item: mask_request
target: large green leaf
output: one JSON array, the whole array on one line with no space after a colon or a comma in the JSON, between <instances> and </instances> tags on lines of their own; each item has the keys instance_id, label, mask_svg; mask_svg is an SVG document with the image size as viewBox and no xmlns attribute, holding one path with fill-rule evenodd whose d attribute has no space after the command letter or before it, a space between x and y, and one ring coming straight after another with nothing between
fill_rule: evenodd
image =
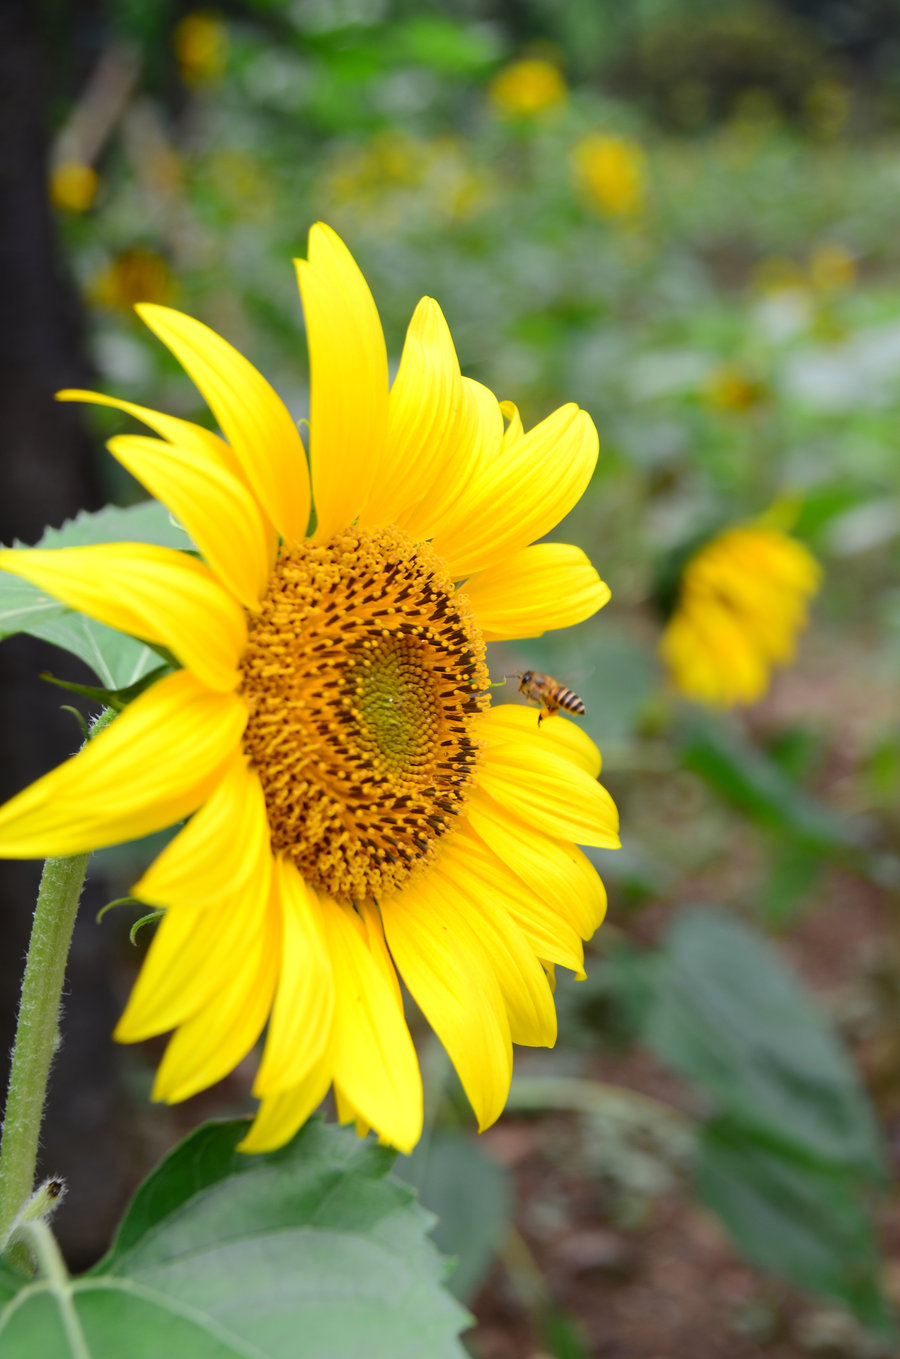
<instances>
[{"instance_id":1,"label":"large green leaf","mask_svg":"<svg viewBox=\"0 0 900 1359\"><path fill-rule=\"evenodd\" d=\"M880 1180L886 1172L873 1116L854 1068L839 1039L769 943L740 920L712 909L685 912L669 932L655 967L652 990L643 1023L644 1035L657 1054L708 1092L718 1111L729 1115L772 1145L786 1145L802 1156L828 1168L845 1167Z\"/></svg>"},{"instance_id":2,"label":"large green leaf","mask_svg":"<svg viewBox=\"0 0 900 1359\"><path fill-rule=\"evenodd\" d=\"M177 1147L137 1192L108 1256L88 1274L59 1284L43 1279L24 1281L0 1272L0 1351L6 1359L161 1359L358 1359L462 1359L464 1353L456 1337L468 1317L440 1283L445 1267L426 1235L432 1221L408 1187L386 1176L394 1154L351 1133L312 1121L280 1152L248 1157L234 1150L248 1125L238 1122L204 1125ZM76 1329L83 1339L80 1349L71 1338Z\"/></svg>"},{"instance_id":3,"label":"large green leaf","mask_svg":"<svg viewBox=\"0 0 900 1359\"><path fill-rule=\"evenodd\" d=\"M20 578L0 571L0 638L22 632L38 637L76 655L92 669L106 688L113 689L127 688L159 664L159 656L142 643L74 611ZM172 521L167 510L159 502L151 501L124 508L111 506L92 514L82 513L61 528L48 530L37 545L42 548L61 548L109 542L136 541L186 549L191 545L183 530Z\"/></svg>"},{"instance_id":4,"label":"large green leaf","mask_svg":"<svg viewBox=\"0 0 900 1359\"><path fill-rule=\"evenodd\" d=\"M696 1172L700 1196L719 1215L741 1251L755 1264L803 1286L842 1300L866 1323L889 1328L890 1315L880 1293L878 1249L870 1206L887 1177L874 1118L854 1068L839 1039L768 942L739 920L710 909L683 914L667 935L661 952L643 963L631 953L618 977L633 1018L655 1052L708 1096L715 1114L699 1136Z\"/></svg>"},{"instance_id":5,"label":"large green leaf","mask_svg":"<svg viewBox=\"0 0 900 1359\"><path fill-rule=\"evenodd\" d=\"M840 1168L826 1169L786 1150L767 1147L733 1119L722 1118L707 1125L699 1141L696 1174L700 1196L723 1221L745 1256L763 1269L790 1279L802 1287L842 1299L865 1323L889 1330L892 1322L878 1287L880 1264L870 1208L856 1175Z\"/></svg>"}]
</instances>

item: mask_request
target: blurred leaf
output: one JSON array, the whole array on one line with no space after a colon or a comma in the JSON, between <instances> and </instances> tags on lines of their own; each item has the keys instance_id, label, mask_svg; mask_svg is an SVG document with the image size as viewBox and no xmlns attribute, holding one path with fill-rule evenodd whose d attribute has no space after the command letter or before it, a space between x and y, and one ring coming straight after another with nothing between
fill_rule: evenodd
<instances>
[{"instance_id":1,"label":"blurred leaf","mask_svg":"<svg viewBox=\"0 0 900 1359\"><path fill-rule=\"evenodd\" d=\"M840 1041L773 948L763 937L735 918L713 909L690 911L680 916L665 938L663 949L652 965L653 995L646 1012L642 1032L652 1048L679 1072L698 1084L711 1098L716 1108L764 1140L831 1170L850 1169L873 1179L882 1179L886 1173L875 1122L855 1070Z\"/></svg>"},{"instance_id":2,"label":"blurred leaf","mask_svg":"<svg viewBox=\"0 0 900 1359\"><path fill-rule=\"evenodd\" d=\"M411 1156L397 1158L395 1174L418 1189L422 1205L438 1217L431 1236L440 1252L456 1259L456 1264L446 1286L462 1301L471 1300L485 1278L508 1230L512 1214L512 1198L507 1175L501 1166L478 1147L472 1137L449 1131L437 1133L421 1141Z\"/></svg>"},{"instance_id":3,"label":"blurred leaf","mask_svg":"<svg viewBox=\"0 0 900 1359\"><path fill-rule=\"evenodd\" d=\"M542 1328L549 1353L555 1359L590 1359L590 1350L577 1322L560 1308L548 1308L542 1318Z\"/></svg>"},{"instance_id":4,"label":"blurred leaf","mask_svg":"<svg viewBox=\"0 0 900 1359\"><path fill-rule=\"evenodd\" d=\"M766 752L784 774L795 783L812 777L822 762L827 734L818 727L795 724L778 731L767 743Z\"/></svg>"},{"instance_id":5,"label":"blurred leaf","mask_svg":"<svg viewBox=\"0 0 900 1359\"><path fill-rule=\"evenodd\" d=\"M420 15L393 27L399 53L409 61L425 66L446 75L468 75L480 73L497 58L499 44L490 28L461 24L439 15Z\"/></svg>"},{"instance_id":6,"label":"blurred leaf","mask_svg":"<svg viewBox=\"0 0 900 1359\"><path fill-rule=\"evenodd\" d=\"M810 849L827 850L859 848L859 839L852 826L791 781L773 761L750 745L735 729L722 721L698 712L683 721L678 733L684 765L700 775L731 803L780 836L789 836Z\"/></svg>"},{"instance_id":7,"label":"blurred leaf","mask_svg":"<svg viewBox=\"0 0 900 1359\"><path fill-rule=\"evenodd\" d=\"M120 690L132 685L159 665L159 655L142 643L74 611L20 578L0 571L0 638L22 632L38 637L76 655L90 667L108 690ZM59 529L48 529L36 546L52 549L131 540L183 549L191 546L183 530L173 523L167 509L157 502L150 501L124 508L111 506L92 514L82 513Z\"/></svg>"},{"instance_id":8,"label":"blurred leaf","mask_svg":"<svg viewBox=\"0 0 900 1359\"><path fill-rule=\"evenodd\" d=\"M716 910L703 910L683 914L667 934L661 953L647 960L643 994L643 1035L656 1054L709 1095L716 1113L701 1134L696 1171L701 1197L720 1216L741 1250L756 1263L803 1286L843 1300L868 1324L886 1327L890 1318L879 1289L880 1259L868 1200L885 1184L887 1173L875 1121L855 1070L841 1043L770 945L746 925ZM640 995L640 984L632 979L631 994Z\"/></svg>"},{"instance_id":9,"label":"blurred leaf","mask_svg":"<svg viewBox=\"0 0 900 1359\"><path fill-rule=\"evenodd\" d=\"M848 512L856 508L866 497L865 489L854 483L842 481L811 487L804 491L792 531L802 539L808 539L814 544L821 544L827 536L832 523Z\"/></svg>"},{"instance_id":10,"label":"blurred leaf","mask_svg":"<svg viewBox=\"0 0 900 1359\"><path fill-rule=\"evenodd\" d=\"M770 863L768 875L759 889L756 903L764 921L772 928L779 929L792 922L808 902L821 874L822 864L820 854L803 846L788 844L777 847Z\"/></svg>"},{"instance_id":11,"label":"blurred leaf","mask_svg":"<svg viewBox=\"0 0 900 1359\"><path fill-rule=\"evenodd\" d=\"M745 1256L766 1271L791 1280L804 1288L840 1299L865 1323L894 1334L892 1318L879 1289L880 1258L870 1213L856 1176L846 1170L822 1168L799 1155L761 1143L741 1124L724 1117L706 1126L699 1143L696 1173L700 1198L719 1216Z\"/></svg>"},{"instance_id":12,"label":"blurred leaf","mask_svg":"<svg viewBox=\"0 0 900 1359\"><path fill-rule=\"evenodd\" d=\"M206 1124L177 1147L137 1192L108 1256L87 1274L71 1282L16 1279L0 1272L0 1328L5 1356L88 1359L157 1359L164 1354L206 1359L315 1359L364 1354L372 1359L462 1359L464 1352L455 1337L467 1316L441 1286L442 1262L426 1237L429 1221L407 1187L386 1177L394 1154L353 1134L313 1120L282 1150L264 1155L245 1156L234 1149L247 1130L246 1122ZM72 1339L71 1323L84 1335L80 1348Z\"/></svg>"}]
</instances>

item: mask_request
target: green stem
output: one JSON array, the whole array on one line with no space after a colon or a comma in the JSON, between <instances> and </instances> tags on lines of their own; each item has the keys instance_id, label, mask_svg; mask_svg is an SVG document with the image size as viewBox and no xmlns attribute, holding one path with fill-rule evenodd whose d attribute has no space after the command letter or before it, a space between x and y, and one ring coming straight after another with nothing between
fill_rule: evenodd
<instances>
[{"instance_id":1,"label":"green stem","mask_svg":"<svg viewBox=\"0 0 900 1359\"><path fill-rule=\"evenodd\" d=\"M58 1016L68 954L89 857L89 853L62 859L48 859L44 865L25 968L0 1149L0 1243L4 1242L15 1220L31 1194L34 1180L40 1128L51 1062L59 1041Z\"/></svg>"},{"instance_id":2,"label":"green stem","mask_svg":"<svg viewBox=\"0 0 900 1359\"><path fill-rule=\"evenodd\" d=\"M58 1019L67 960L79 902L90 854L86 853L66 858L49 858L44 864L26 961L0 1146L0 1252L33 1190L40 1130L51 1063L59 1042ZM114 717L114 710L106 709L93 726L92 737Z\"/></svg>"},{"instance_id":3,"label":"green stem","mask_svg":"<svg viewBox=\"0 0 900 1359\"><path fill-rule=\"evenodd\" d=\"M39 1219L21 1225L15 1230L14 1239L16 1245L27 1247L29 1254L36 1262L39 1274L47 1284L58 1305L68 1344L68 1352L76 1359L90 1359L88 1347L74 1304L72 1292L72 1281L65 1267L65 1263L53 1234L45 1222Z\"/></svg>"}]
</instances>

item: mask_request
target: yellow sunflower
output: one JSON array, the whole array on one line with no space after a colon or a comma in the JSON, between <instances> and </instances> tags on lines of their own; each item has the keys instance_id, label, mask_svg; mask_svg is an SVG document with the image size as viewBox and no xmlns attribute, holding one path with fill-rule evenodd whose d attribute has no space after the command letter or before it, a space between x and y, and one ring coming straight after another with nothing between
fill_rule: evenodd
<instances>
[{"instance_id":1,"label":"yellow sunflower","mask_svg":"<svg viewBox=\"0 0 900 1359\"><path fill-rule=\"evenodd\" d=\"M789 664L795 655L797 638L808 621L808 603L819 587L821 569L807 547L780 529L759 523L733 527L707 541L688 561L682 573L676 606L660 640L660 653L676 689L691 699L722 707L753 703L767 692L774 667Z\"/></svg>"},{"instance_id":2,"label":"yellow sunflower","mask_svg":"<svg viewBox=\"0 0 900 1359\"><path fill-rule=\"evenodd\" d=\"M616 808L597 780L600 758L590 738L561 716L539 726L533 708L489 705L485 641L537 635L585 619L607 601L608 590L579 548L532 543L569 512L588 484L597 456L597 434L587 413L567 404L526 434L515 408L461 373L445 319L431 298L416 307L393 384L375 301L348 250L329 228L317 224L298 270L311 362L310 469L296 424L264 378L225 341L198 321L158 305L138 308L145 322L179 359L209 404L224 438L183 420L105 396L66 391L61 398L110 404L138 417L161 437L113 437L110 450L184 526L200 556L141 543L1 552L0 566L107 624L168 649L181 665L149 687L79 753L0 808L0 855L23 858L68 855L135 838L190 817L133 889L138 899L166 909L116 1035L125 1043L174 1030L155 1080L155 1097L179 1101L224 1077L268 1030L254 1089L262 1102L243 1149L266 1150L286 1142L333 1085L339 1116L407 1151L421 1134L422 1090L397 973L446 1047L483 1129L502 1111L511 1078L512 1044L552 1045L557 1030L551 984L555 964L582 974L582 946L605 914L603 884L576 843L616 846Z\"/></svg>"}]
</instances>

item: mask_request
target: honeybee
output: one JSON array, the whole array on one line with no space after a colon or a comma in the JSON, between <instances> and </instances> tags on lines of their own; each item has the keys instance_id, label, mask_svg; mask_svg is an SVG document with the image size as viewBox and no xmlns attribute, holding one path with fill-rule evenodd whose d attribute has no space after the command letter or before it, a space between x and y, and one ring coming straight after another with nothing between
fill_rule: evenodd
<instances>
[{"instance_id":1,"label":"honeybee","mask_svg":"<svg viewBox=\"0 0 900 1359\"><path fill-rule=\"evenodd\" d=\"M553 678L545 673L528 670L521 675L518 689L528 700L540 706L542 710L538 717L538 727L545 717L550 717L561 708L572 714L582 715L586 712L583 700L570 689L560 684Z\"/></svg>"}]
</instances>

